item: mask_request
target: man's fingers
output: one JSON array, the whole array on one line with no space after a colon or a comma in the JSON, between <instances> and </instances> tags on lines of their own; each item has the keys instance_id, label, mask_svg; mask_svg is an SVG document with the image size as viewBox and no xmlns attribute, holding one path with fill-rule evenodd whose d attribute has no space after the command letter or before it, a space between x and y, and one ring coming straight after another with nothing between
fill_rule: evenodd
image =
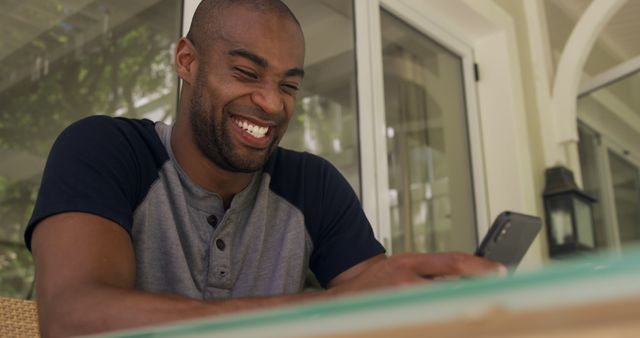
<instances>
[{"instance_id":1,"label":"man's fingers","mask_svg":"<svg viewBox=\"0 0 640 338\"><path fill-rule=\"evenodd\" d=\"M387 262L391 269L410 270L420 276L427 278L442 276L476 276L493 274L506 275L506 268L501 264L476 256L464 253L451 252L449 253L408 253L390 257Z\"/></svg>"},{"instance_id":2,"label":"man's fingers","mask_svg":"<svg viewBox=\"0 0 640 338\"><path fill-rule=\"evenodd\" d=\"M343 276L333 280L330 291L336 294L390 287L398 287L425 283L429 281L446 280L453 278L494 274L506 274L506 268L501 264L487 260L483 258L463 253L404 253L385 258L379 257L354 276L340 280Z\"/></svg>"}]
</instances>

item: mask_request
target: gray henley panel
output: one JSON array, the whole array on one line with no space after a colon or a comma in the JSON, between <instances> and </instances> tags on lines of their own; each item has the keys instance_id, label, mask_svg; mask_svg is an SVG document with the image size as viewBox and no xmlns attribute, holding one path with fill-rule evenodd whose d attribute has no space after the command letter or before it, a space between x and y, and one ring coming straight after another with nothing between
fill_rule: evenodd
<instances>
[{"instance_id":1,"label":"gray henley panel","mask_svg":"<svg viewBox=\"0 0 640 338\"><path fill-rule=\"evenodd\" d=\"M301 211L269 189L270 175L262 172L256 173L248 187L234 197L229 209L225 212L219 195L205 190L190 179L180 167L173 154L170 145L171 127L157 122L156 130L171 158L160 169L158 178L134 213L132 236L136 258L136 288L148 291L178 294L193 298L206 299L221 299L233 297L256 296L297 293L303 288L312 249L312 241L304 226L304 217ZM218 220L217 224L209 224L212 215Z\"/></svg>"}]
</instances>

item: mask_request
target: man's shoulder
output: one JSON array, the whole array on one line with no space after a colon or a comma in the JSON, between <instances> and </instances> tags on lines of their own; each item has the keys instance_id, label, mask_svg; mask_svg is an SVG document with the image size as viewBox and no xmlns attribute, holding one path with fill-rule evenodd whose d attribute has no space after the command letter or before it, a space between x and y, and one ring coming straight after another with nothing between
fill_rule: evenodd
<instances>
[{"instance_id":1,"label":"man's shoulder","mask_svg":"<svg viewBox=\"0 0 640 338\"><path fill-rule=\"evenodd\" d=\"M155 128L155 123L149 120L141 120L97 115L81 119L67 127L56 140L50 152L45 171L45 175L82 175L88 177L97 175L94 180L114 173L120 181L129 180L127 184L141 180L145 182L154 180L159 170L169 159L169 155Z\"/></svg>"},{"instance_id":2,"label":"man's shoulder","mask_svg":"<svg viewBox=\"0 0 640 338\"><path fill-rule=\"evenodd\" d=\"M40 221L52 215L71 211L91 213L113 221L121 225L129 232L132 227L132 212L146 195L151 185L157 179L159 167L169 158L154 128L154 123L148 120L137 120L104 116L91 116L78 121L67 127L58 137L51 150L43 174L40 190L33 214L25 233L26 244L30 243L32 231Z\"/></svg>"},{"instance_id":3,"label":"man's shoulder","mask_svg":"<svg viewBox=\"0 0 640 338\"><path fill-rule=\"evenodd\" d=\"M327 179L331 179L336 175L340 175L333 165L327 160L317 155L306 152L302 152L278 147L273 153L262 170L271 177L272 187L280 185L288 186L302 183L307 187L319 184Z\"/></svg>"},{"instance_id":4,"label":"man's shoulder","mask_svg":"<svg viewBox=\"0 0 640 338\"><path fill-rule=\"evenodd\" d=\"M143 152L147 153L151 152L156 159L162 161L167 158L165 149L155 129L155 122L145 119L133 119L121 117L114 117L103 115L93 115L74 122L63 131L56 142L58 146L53 148L74 149L80 150L85 149L90 150L94 148L95 152L113 150L126 151L128 150L137 153Z\"/></svg>"},{"instance_id":5,"label":"man's shoulder","mask_svg":"<svg viewBox=\"0 0 640 338\"><path fill-rule=\"evenodd\" d=\"M288 172L296 171L297 172L303 169L316 169L331 165L327 160L319 156L306 152L302 152L279 147L273 152L273 153L265 166L264 171L272 175L277 174L286 176Z\"/></svg>"},{"instance_id":6,"label":"man's shoulder","mask_svg":"<svg viewBox=\"0 0 640 338\"><path fill-rule=\"evenodd\" d=\"M270 176L270 187L275 193L288 199L298 199L304 196L315 199L320 197L320 192L327 189L331 189L341 191L350 189L350 187L339 171L327 160L319 156L309 153L290 150L279 147L271 156L264 169L264 173Z\"/></svg>"},{"instance_id":7,"label":"man's shoulder","mask_svg":"<svg viewBox=\"0 0 640 338\"><path fill-rule=\"evenodd\" d=\"M155 131L154 127L155 123L146 119L133 119L121 117L113 117L105 115L92 115L79 120L73 123L66 128L63 134L70 134L78 136L99 136L111 133L119 133L126 136L132 133L145 134L153 134Z\"/></svg>"}]
</instances>

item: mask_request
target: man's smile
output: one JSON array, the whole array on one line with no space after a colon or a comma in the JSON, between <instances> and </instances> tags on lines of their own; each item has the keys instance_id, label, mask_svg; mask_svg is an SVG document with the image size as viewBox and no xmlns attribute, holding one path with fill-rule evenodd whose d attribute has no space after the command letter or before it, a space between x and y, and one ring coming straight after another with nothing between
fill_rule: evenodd
<instances>
[{"instance_id":1,"label":"man's smile","mask_svg":"<svg viewBox=\"0 0 640 338\"><path fill-rule=\"evenodd\" d=\"M253 149L263 149L268 148L272 141L275 134L275 124L271 123L261 122L237 115L232 115L230 119L233 123L231 124L237 128L234 128L239 134L241 142Z\"/></svg>"},{"instance_id":2,"label":"man's smile","mask_svg":"<svg viewBox=\"0 0 640 338\"><path fill-rule=\"evenodd\" d=\"M267 126L261 126L247 120L235 117L231 119L238 125L238 126L251 135L256 138L260 139L266 136L270 128Z\"/></svg>"}]
</instances>

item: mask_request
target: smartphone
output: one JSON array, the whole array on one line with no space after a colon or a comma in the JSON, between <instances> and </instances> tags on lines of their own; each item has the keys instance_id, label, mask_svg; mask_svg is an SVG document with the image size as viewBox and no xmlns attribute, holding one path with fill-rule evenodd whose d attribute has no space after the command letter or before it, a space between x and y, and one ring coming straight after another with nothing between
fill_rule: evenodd
<instances>
[{"instance_id":1,"label":"smartphone","mask_svg":"<svg viewBox=\"0 0 640 338\"><path fill-rule=\"evenodd\" d=\"M542 223L539 217L532 216L509 211L504 211L497 217L486 235L474 254L503 264L511 271L515 269L522 259L541 228Z\"/></svg>"}]
</instances>

